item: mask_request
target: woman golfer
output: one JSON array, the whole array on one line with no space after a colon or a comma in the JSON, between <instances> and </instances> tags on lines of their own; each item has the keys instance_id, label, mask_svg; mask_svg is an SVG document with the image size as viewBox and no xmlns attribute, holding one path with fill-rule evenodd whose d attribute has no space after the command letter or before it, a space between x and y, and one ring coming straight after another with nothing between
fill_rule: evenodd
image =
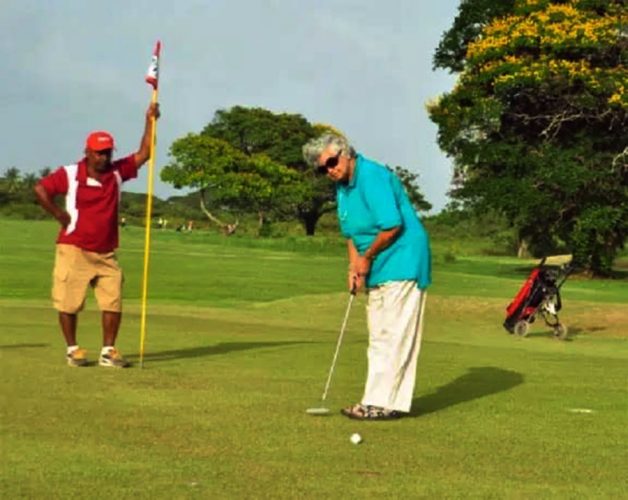
<instances>
[{"instance_id":1,"label":"woman golfer","mask_svg":"<svg viewBox=\"0 0 628 500\"><path fill-rule=\"evenodd\" d=\"M428 236L398 177L387 167L357 154L345 138L334 134L327 134L310 141L303 147L303 154L307 163L336 183L337 209L341 232L347 239L349 265L348 278L349 288L359 290L365 288L368 294L367 313L369 335L367 380L362 401L340 411L349 418L364 420L385 420L399 418L410 411L416 375L416 365L420 349L426 290L431 281L431 257Z\"/></svg>"}]
</instances>

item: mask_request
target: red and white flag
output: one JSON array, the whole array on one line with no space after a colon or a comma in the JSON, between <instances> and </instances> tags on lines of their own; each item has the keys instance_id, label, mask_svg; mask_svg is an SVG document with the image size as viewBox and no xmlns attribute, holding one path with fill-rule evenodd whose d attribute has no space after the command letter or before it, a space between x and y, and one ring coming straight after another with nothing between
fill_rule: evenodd
<instances>
[{"instance_id":1,"label":"red and white flag","mask_svg":"<svg viewBox=\"0 0 628 500\"><path fill-rule=\"evenodd\" d=\"M148 84L152 85L155 90L156 90L158 86L159 74L159 60L161 44L160 41L157 41L153 54L150 66L149 67L145 79Z\"/></svg>"}]
</instances>

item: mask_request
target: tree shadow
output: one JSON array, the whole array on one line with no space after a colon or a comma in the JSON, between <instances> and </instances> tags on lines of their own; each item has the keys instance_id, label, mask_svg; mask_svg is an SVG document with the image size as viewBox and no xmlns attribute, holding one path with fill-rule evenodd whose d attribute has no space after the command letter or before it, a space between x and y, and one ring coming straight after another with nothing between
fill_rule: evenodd
<instances>
[{"instance_id":1,"label":"tree shadow","mask_svg":"<svg viewBox=\"0 0 628 500\"><path fill-rule=\"evenodd\" d=\"M12 344L0 345L0 349L5 350L11 349L32 348L38 348L47 347L51 344L41 343L22 343L20 344Z\"/></svg>"},{"instance_id":2,"label":"tree shadow","mask_svg":"<svg viewBox=\"0 0 628 500\"><path fill-rule=\"evenodd\" d=\"M610 278L620 280L624 280L628 279L628 270L621 269L617 268L616 268L612 270Z\"/></svg>"},{"instance_id":3,"label":"tree shadow","mask_svg":"<svg viewBox=\"0 0 628 500\"><path fill-rule=\"evenodd\" d=\"M523 383L524 378L521 373L494 367L475 367L469 369L469 372L448 383L436 389L433 393L418 397L413 400L413 409L409 416L420 416L439 411L452 406L508 390Z\"/></svg>"},{"instance_id":4,"label":"tree shadow","mask_svg":"<svg viewBox=\"0 0 628 500\"><path fill-rule=\"evenodd\" d=\"M302 344L308 344L314 342L294 341L287 342L244 342L240 343L234 342L225 342L207 346L202 346L183 349L146 353L143 359L153 361L167 361L179 359L190 358L227 354L228 353L253 349L269 348ZM131 361L139 360L139 354L132 354L126 357Z\"/></svg>"}]
</instances>

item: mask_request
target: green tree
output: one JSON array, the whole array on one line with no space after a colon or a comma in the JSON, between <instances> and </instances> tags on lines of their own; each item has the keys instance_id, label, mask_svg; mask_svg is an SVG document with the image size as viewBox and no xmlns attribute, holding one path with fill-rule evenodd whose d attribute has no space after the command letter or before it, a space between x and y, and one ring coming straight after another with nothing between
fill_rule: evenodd
<instances>
[{"instance_id":1,"label":"green tree","mask_svg":"<svg viewBox=\"0 0 628 500\"><path fill-rule=\"evenodd\" d=\"M262 108L250 108L236 106L226 110L217 111L212 122L205 127L201 135L225 141L245 155L263 154L280 164L289 167L298 174L298 186L295 186L295 194L300 197L295 200L293 195L290 205L294 207L294 214L302 223L307 235L314 235L317 223L322 215L335 209L335 196L333 186L323 178L317 176L307 166L302 157L302 146L310 139L329 129L328 126L311 124L300 114L275 113Z\"/></svg>"},{"instance_id":2,"label":"green tree","mask_svg":"<svg viewBox=\"0 0 628 500\"><path fill-rule=\"evenodd\" d=\"M312 125L303 117L297 114L277 113L261 108L250 108L239 106L235 106L227 110L218 110L215 114L213 119L203 130L201 134L225 141L246 155L263 154L282 164L293 168L302 169L307 168L303 160L301 151L302 145L315 135Z\"/></svg>"},{"instance_id":3,"label":"green tree","mask_svg":"<svg viewBox=\"0 0 628 500\"><path fill-rule=\"evenodd\" d=\"M28 173L23 176L22 181L22 189L25 190L29 191L29 194L33 194L30 192L38 182L40 178L37 174L33 173Z\"/></svg>"},{"instance_id":4,"label":"green tree","mask_svg":"<svg viewBox=\"0 0 628 500\"><path fill-rule=\"evenodd\" d=\"M459 72L464 70L466 59L467 48L470 43L476 40L481 33L483 28L495 18L504 16L513 12L515 0L461 0L456 17L451 28L444 33L434 54L433 61L434 68L448 69L452 72Z\"/></svg>"},{"instance_id":5,"label":"green tree","mask_svg":"<svg viewBox=\"0 0 628 500\"><path fill-rule=\"evenodd\" d=\"M452 195L471 207L494 209L504 214L536 256L565 248L571 251L577 264L596 274L607 274L628 233L628 141L626 133L628 110L625 63L628 58L628 45L622 18L626 8L622 0L516 0L511 14L490 19L473 40L467 41L463 65L441 59L439 63L455 71L464 68L455 88L427 106L431 119L439 126L438 143L454 160L455 169Z\"/></svg>"},{"instance_id":6,"label":"green tree","mask_svg":"<svg viewBox=\"0 0 628 500\"><path fill-rule=\"evenodd\" d=\"M223 140L217 139L204 134L190 134L172 143L170 154L173 161L162 169L161 176L162 180L173 184L176 188L187 187L200 192L201 208L210 220L224 229L227 234L234 232L238 223L237 219L228 223L223 222L211 211L211 207L227 206L236 214L243 212L257 212L260 232L266 222L269 214L280 215L294 211L294 206L300 195L298 176L294 171L262 154L244 154Z\"/></svg>"},{"instance_id":7,"label":"green tree","mask_svg":"<svg viewBox=\"0 0 628 500\"><path fill-rule=\"evenodd\" d=\"M9 167L5 172L3 176L3 182L6 188L6 191L10 194L16 193L21 187L22 178L20 170L16 167Z\"/></svg>"},{"instance_id":8,"label":"green tree","mask_svg":"<svg viewBox=\"0 0 628 500\"><path fill-rule=\"evenodd\" d=\"M428 211L433 207L424 197L420 190L418 183L419 175L411 172L403 167L399 166L395 166L394 171L401 181L415 209L419 211Z\"/></svg>"}]
</instances>

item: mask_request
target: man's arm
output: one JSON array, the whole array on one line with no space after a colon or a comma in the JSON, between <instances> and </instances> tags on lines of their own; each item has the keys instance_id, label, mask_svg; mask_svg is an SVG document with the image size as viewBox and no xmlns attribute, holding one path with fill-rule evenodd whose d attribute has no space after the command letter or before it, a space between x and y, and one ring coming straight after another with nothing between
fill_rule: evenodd
<instances>
[{"instance_id":1,"label":"man's arm","mask_svg":"<svg viewBox=\"0 0 628 500\"><path fill-rule=\"evenodd\" d=\"M34 189L37 199L41 206L48 212L65 228L70 222L71 218L68 213L60 208L54 203L54 199L50 196L46 190L41 184L37 184Z\"/></svg>"},{"instance_id":2,"label":"man's arm","mask_svg":"<svg viewBox=\"0 0 628 500\"><path fill-rule=\"evenodd\" d=\"M158 103L151 103L146 113L144 132L143 133L138 151L134 155L134 159L137 167L140 167L150 158L152 124L153 122L152 118L158 119L160 115Z\"/></svg>"},{"instance_id":3,"label":"man's arm","mask_svg":"<svg viewBox=\"0 0 628 500\"><path fill-rule=\"evenodd\" d=\"M402 226L397 226L390 229L380 231L376 238L368 249L362 255L358 255L355 262L356 270L359 276L359 282L362 283L367 275L369 274L372 262L379 253L391 245L401 232Z\"/></svg>"}]
</instances>

